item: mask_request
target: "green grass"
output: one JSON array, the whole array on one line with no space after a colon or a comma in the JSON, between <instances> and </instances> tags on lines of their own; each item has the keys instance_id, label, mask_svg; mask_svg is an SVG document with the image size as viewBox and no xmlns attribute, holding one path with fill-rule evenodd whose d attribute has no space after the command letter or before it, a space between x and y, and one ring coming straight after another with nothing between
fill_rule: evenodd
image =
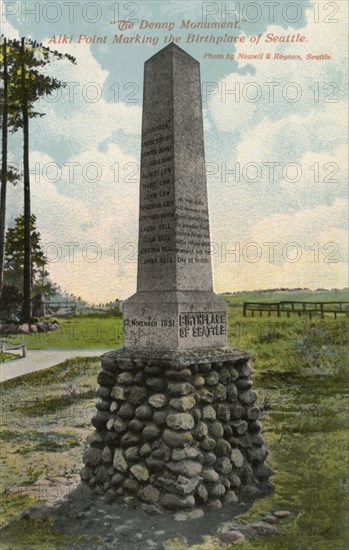
<instances>
[{"instance_id":1,"label":"green grass","mask_svg":"<svg viewBox=\"0 0 349 550\"><path fill-rule=\"evenodd\" d=\"M347 290L333 290L329 291L323 290L316 291L306 290L276 290L271 292L261 291L241 292L233 294L225 294L224 296L232 307L240 307L244 301L251 302L268 302L291 301L309 301L314 302L345 301L349 301L349 294Z\"/></svg>"},{"instance_id":2,"label":"green grass","mask_svg":"<svg viewBox=\"0 0 349 550\"><path fill-rule=\"evenodd\" d=\"M346 348L348 341L347 322L345 318L315 318L311 321L305 318L243 318L241 308L231 306L229 320L230 345L250 351L256 356L254 382L263 411L262 419L269 456L268 460L276 473L273 478L274 494L257 502L238 520L247 522L260 517L263 512L284 508L293 511L295 516L279 523L280 535L255 539L245 542L238 547L244 550L256 549L265 550L344 550L349 544L346 526L348 503L347 477L348 469L347 434L348 408L347 404L349 371ZM86 436L91 432L90 417L95 413L93 398L100 361L93 359L76 359L45 371L35 373L1 384L5 432L2 440L0 460L3 464L2 473L4 483L28 485L34 481L79 471ZM69 542L54 532L50 526L43 527L41 540L37 523L28 522L16 547L39 548L69 547ZM25 504L23 500L14 502L16 495L6 495L6 500L11 508L12 523L2 532L4 548L17 548L11 543L22 523L14 519Z\"/></svg>"},{"instance_id":3,"label":"green grass","mask_svg":"<svg viewBox=\"0 0 349 550\"><path fill-rule=\"evenodd\" d=\"M0 353L0 363L7 361L14 360L14 359L18 359L18 355L5 352L7 353Z\"/></svg>"},{"instance_id":4,"label":"green grass","mask_svg":"<svg viewBox=\"0 0 349 550\"><path fill-rule=\"evenodd\" d=\"M6 340L11 343L26 343L28 349L38 350L41 349L75 349L98 348L115 348L121 345L122 341L122 335L123 325L121 317L112 317L106 314L99 314L60 318L59 321L61 328L54 331L43 333L16 335L7 336Z\"/></svg>"}]
</instances>

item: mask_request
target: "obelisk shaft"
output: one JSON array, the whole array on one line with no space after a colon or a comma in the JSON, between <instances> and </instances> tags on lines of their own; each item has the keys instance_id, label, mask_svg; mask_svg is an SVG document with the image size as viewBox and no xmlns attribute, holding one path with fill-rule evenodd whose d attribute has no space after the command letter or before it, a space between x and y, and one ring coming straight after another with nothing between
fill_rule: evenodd
<instances>
[{"instance_id":1,"label":"obelisk shaft","mask_svg":"<svg viewBox=\"0 0 349 550\"><path fill-rule=\"evenodd\" d=\"M161 51L145 63L141 167L138 282L137 291L172 290L212 290L209 223L204 158L203 125L201 103L199 63L179 48L171 46Z\"/></svg>"}]
</instances>

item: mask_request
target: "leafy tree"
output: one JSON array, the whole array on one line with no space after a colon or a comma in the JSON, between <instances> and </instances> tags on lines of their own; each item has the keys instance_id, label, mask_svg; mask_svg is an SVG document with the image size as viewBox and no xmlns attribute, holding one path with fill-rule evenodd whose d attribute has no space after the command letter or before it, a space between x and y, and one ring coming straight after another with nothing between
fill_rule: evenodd
<instances>
[{"instance_id":1,"label":"leafy tree","mask_svg":"<svg viewBox=\"0 0 349 550\"><path fill-rule=\"evenodd\" d=\"M4 261L5 275L4 277L6 282L21 288L23 283L23 277L25 261L25 248L24 225L24 214L15 219L15 223L14 227L8 229L6 233L5 246L5 263ZM40 242L41 238L39 233L36 228L36 218L33 213L30 218L31 255L33 267L31 271L32 278L32 285L35 281L35 279L45 267L47 260L41 247Z\"/></svg>"},{"instance_id":2,"label":"leafy tree","mask_svg":"<svg viewBox=\"0 0 349 550\"><path fill-rule=\"evenodd\" d=\"M32 267L33 261L31 257L31 204L29 166L29 118L43 117L45 113L41 113L34 110L34 105L42 96L50 94L66 84L63 82L45 73L46 66L56 60L66 59L75 64L75 58L69 55L58 52L29 39L22 38L21 42L15 40L7 42L10 46L10 52L8 56L5 45L6 58L11 58L11 66L7 73L8 84L6 106L6 127L10 125L12 133L23 128L23 171L24 193L24 254L23 277L23 317L25 321L30 321L32 314ZM3 172L5 181L7 169Z\"/></svg>"},{"instance_id":3,"label":"leafy tree","mask_svg":"<svg viewBox=\"0 0 349 550\"><path fill-rule=\"evenodd\" d=\"M22 309L23 296L21 291L17 286L5 283L3 286L3 290L0 299L0 318L6 320L13 315L17 317L20 313Z\"/></svg>"}]
</instances>

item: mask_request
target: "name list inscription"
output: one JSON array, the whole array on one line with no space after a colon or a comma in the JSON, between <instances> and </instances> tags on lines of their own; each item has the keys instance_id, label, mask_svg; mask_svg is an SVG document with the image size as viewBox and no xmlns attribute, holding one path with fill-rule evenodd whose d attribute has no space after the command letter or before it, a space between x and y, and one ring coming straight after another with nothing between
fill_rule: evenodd
<instances>
[{"instance_id":1,"label":"name list inscription","mask_svg":"<svg viewBox=\"0 0 349 550\"><path fill-rule=\"evenodd\" d=\"M178 262L191 264L206 263L210 262L210 240L207 205L198 198L194 198L180 189L175 197L174 182L174 176L173 127L171 121L148 129L144 132L142 147L141 200L139 262L143 264L162 264ZM189 189L189 194L193 194Z\"/></svg>"}]
</instances>

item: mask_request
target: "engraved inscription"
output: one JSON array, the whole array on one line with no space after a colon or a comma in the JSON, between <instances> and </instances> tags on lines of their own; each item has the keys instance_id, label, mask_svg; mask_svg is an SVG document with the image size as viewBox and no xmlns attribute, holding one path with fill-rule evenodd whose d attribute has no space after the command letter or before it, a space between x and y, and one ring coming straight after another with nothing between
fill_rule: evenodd
<instances>
[{"instance_id":1,"label":"engraved inscription","mask_svg":"<svg viewBox=\"0 0 349 550\"><path fill-rule=\"evenodd\" d=\"M188 313L179 313L178 326L179 324L179 335L181 338L185 338L189 336L197 337L221 336L226 335L227 317L225 312L194 312Z\"/></svg>"}]
</instances>

